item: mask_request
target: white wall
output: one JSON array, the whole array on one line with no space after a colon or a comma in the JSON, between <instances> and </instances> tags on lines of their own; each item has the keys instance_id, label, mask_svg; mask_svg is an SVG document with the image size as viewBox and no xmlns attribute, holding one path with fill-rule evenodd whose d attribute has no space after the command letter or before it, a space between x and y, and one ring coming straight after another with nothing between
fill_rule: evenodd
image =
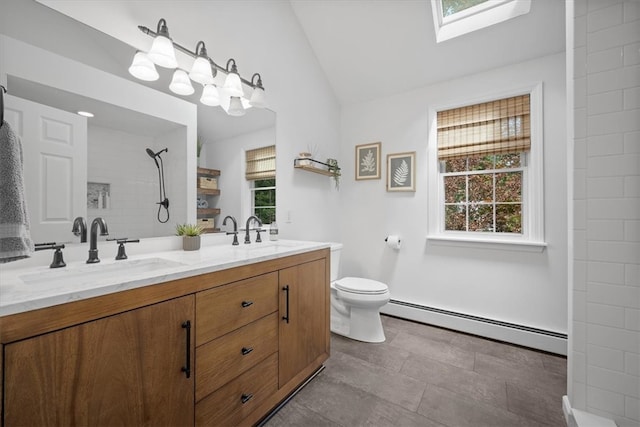
<instances>
[{"instance_id":1,"label":"white wall","mask_svg":"<svg viewBox=\"0 0 640 427\"><path fill-rule=\"evenodd\" d=\"M393 299L561 333L567 333L567 290L566 175L564 54L558 54L427 87L368 103L344 107L342 117L342 138L343 182L340 195L343 206L341 221L341 239L344 244L342 275L354 275L380 280L388 284ZM428 114L429 108L487 96L514 88L530 85L543 82L544 124L545 240L549 246L541 253L434 245L426 240L428 220L428 194L427 169L436 165L427 165L427 149L429 130ZM385 188L387 153L416 151L416 193L388 193ZM354 181L355 145L382 141L382 180ZM384 237L389 234L400 234L403 246L399 252L394 251L384 245Z\"/></svg>"},{"instance_id":2,"label":"white wall","mask_svg":"<svg viewBox=\"0 0 640 427\"><path fill-rule=\"evenodd\" d=\"M633 0L575 0L573 24L573 48L574 64L573 83L575 124L574 128L573 249L573 276L571 321L573 330L569 358L569 399L572 407L615 420L618 426L639 426L640 420L640 136L640 2Z\"/></svg>"}]
</instances>

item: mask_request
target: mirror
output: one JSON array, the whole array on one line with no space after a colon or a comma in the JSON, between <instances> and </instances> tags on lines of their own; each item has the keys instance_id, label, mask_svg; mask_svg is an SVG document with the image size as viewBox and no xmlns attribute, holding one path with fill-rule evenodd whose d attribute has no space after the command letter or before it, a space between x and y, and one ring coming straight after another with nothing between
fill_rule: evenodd
<instances>
[{"instance_id":1,"label":"mirror","mask_svg":"<svg viewBox=\"0 0 640 427\"><path fill-rule=\"evenodd\" d=\"M195 143L197 136L204 141L202 166L220 169L221 196L209 202L221 210L221 215L243 216L240 208L232 197L227 197L225 206L226 183L230 185L243 174L241 170L230 169L230 165L238 168L239 162L215 163L222 158L216 155L216 141L227 140L241 134L249 134L271 128L270 139L265 145L275 145L275 113L268 110L249 109L244 117L231 117L218 107L207 107L198 103L196 95L184 100L172 95L159 94L143 84L111 75L111 82L122 81L124 89L113 87L109 89L96 87L95 76L83 75L83 71L95 73L99 71L86 66L73 68L73 81L90 82L94 84L73 84L62 76L59 84L55 85L56 79L44 74L56 74L56 62L70 62L67 59L1 35L4 54L0 75L6 83L9 95L75 114L78 110L91 111L96 116L86 120L87 134L86 176L80 186L84 188L83 209L58 206L58 211L64 211L53 221L60 223L61 229L56 235L39 232L32 219L32 237L34 241L79 242L71 232L73 217L82 216L90 220L101 215L109 225L110 237L140 238L173 235L176 223L196 221ZM162 209L158 214L159 188L159 174L155 162L146 153L147 148L155 152L168 148L162 155L170 217L164 225L157 218L166 219L166 212ZM28 64L20 66L14 65L12 55L25 57L25 46L29 46L30 61L47 64L46 70L38 71ZM132 90L139 91L140 96L133 96ZM95 96L103 90L105 96ZM45 186L45 181L34 184ZM151 96L159 98L155 103ZM131 48L131 59L135 51Z\"/></svg>"}]
</instances>

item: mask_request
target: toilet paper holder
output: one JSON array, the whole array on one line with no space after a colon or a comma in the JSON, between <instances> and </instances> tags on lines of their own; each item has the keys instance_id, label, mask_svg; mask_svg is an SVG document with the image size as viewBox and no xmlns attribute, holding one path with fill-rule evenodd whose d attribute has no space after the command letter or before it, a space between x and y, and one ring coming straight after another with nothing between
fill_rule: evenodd
<instances>
[{"instance_id":1,"label":"toilet paper holder","mask_svg":"<svg viewBox=\"0 0 640 427\"><path fill-rule=\"evenodd\" d=\"M385 242L387 243L387 246L391 247L396 250L400 249L401 241L400 237L396 235L390 235L385 238Z\"/></svg>"}]
</instances>

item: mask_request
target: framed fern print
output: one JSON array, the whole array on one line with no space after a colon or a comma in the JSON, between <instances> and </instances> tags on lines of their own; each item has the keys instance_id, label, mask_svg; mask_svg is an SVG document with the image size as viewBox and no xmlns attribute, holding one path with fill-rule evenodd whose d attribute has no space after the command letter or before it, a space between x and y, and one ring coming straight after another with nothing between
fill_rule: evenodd
<instances>
[{"instance_id":1,"label":"framed fern print","mask_svg":"<svg viewBox=\"0 0 640 427\"><path fill-rule=\"evenodd\" d=\"M381 179L381 169L380 165L381 149L381 142L366 144L356 145L355 168L356 173L355 180L377 179Z\"/></svg>"},{"instance_id":2,"label":"framed fern print","mask_svg":"<svg viewBox=\"0 0 640 427\"><path fill-rule=\"evenodd\" d=\"M408 152L404 153L387 154L387 191L406 191L415 192L415 152Z\"/></svg>"}]
</instances>

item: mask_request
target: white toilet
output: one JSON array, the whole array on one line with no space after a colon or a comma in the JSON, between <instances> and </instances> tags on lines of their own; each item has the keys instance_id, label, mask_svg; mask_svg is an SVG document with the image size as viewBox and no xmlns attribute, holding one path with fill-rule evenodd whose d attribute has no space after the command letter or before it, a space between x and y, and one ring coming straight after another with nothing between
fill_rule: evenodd
<instances>
[{"instance_id":1,"label":"white toilet","mask_svg":"<svg viewBox=\"0 0 640 427\"><path fill-rule=\"evenodd\" d=\"M380 308L389 302L390 296L387 284L365 278L347 277L338 279L340 253L343 245L338 243L331 243L331 332L359 341L376 343L386 341L380 317Z\"/></svg>"}]
</instances>

